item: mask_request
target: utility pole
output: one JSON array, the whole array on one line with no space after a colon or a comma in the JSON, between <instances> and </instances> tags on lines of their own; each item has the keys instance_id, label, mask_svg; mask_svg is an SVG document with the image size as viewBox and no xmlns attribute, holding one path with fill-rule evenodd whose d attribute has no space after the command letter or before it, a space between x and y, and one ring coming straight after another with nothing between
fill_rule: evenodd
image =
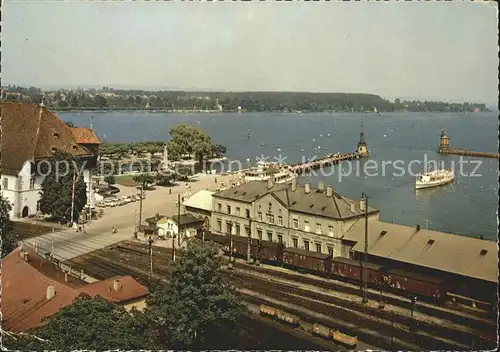
<instances>
[{"instance_id":1,"label":"utility pole","mask_svg":"<svg viewBox=\"0 0 500 352\"><path fill-rule=\"evenodd\" d=\"M251 244L252 246L251 231L252 221L250 218L249 223L248 237L247 254L247 263L250 264L251 262Z\"/></svg>"},{"instance_id":2,"label":"utility pole","mask_svg":"<svg viewBox=\"0 0 500 352\"><path fill-rule=\"evenodd\" d=\"M144 188L144 183L141 183L140 203L139 206L139 227L142 223L142 208Z\"/></svg>"},{"instance_id":3,"label":"utility pole","mask_svg":"<svg viewBox=\"0 0 500 352\"><path fill-rule=\"evenodd\" d=\"M178 199L177 203L178 211L178 246L180 249L180 245L181 227L181 209L180 205L181 201L181 197L179 193L178 195Z\"/></svg>"},{"instance_id":4,"label":"utility pole","mask_svg":"<svg viewBox=\"0 0 500 352\"><path fill-rule=\"evenodd\" d=\"M234 223L231 223L231 226L229 230L229 260L228 269L232 270L232 254L233 248L232 250L233 245L232 238L232 233L234 229Z\"/></svg>"},{"instance_id":5,"label":"utility pole","mask_svg":"<svg viewBox=\"0 0 500 352\"><path fill-rule=\"evenodd\" d=\"M150 269L150 273L149 282L150 286L151 286L153 278L153 253L152 246L153 240L151 236L149 236L149 241L148 239L149 247L149 253Z\"/></svg>"},{"instance_id":6,"label":"utility pole","mask_svg":"<svg viewBox=\"0 0 500 352\"><path fill-rule=\"evenodd\" d=\"M71 224L73 227L74 223L74 215L75 197L76 178L76 170L73 170L73 174L72 189L72 194L71 213Z\"/></svg>"},{"instance_id":7,"label":"utility pole","mask_svg":"<svg viewBox=\"0 0 500 352\"><path fill-rule=\"evenodd\" d=\"M367 270L368 248L368 197L363 191L362 196L362 197L364 201L365 213L365 235L364 252L364 256L363 279L363 296L362 303L366 304L368 302L367 295L367 287L368 275Z\"/></svg>"}]
</instances>

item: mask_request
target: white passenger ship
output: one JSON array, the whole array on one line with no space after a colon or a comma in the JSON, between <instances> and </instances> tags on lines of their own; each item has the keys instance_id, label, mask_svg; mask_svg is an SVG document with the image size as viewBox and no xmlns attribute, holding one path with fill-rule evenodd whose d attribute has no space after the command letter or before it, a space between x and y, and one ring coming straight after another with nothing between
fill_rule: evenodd
<instances>
[{"instance_id":1,"label":"white passenger ship","mask_svg":"<svg viewBox=\"0 0 500 352\"><path fill-rule=\"evenodd\" d=\"M288 183L297 178L297 174L290 170L289 166L285 164L275 163L269 162L259 161L256 166L249 169L244 172L244 178L246 182L251 181L266 181L272 179L274 183L282 184L284 183Z\"/></svg>"},{"instance_id":2,"label":"white passenger ship","mask_svg":"<svg viewBox=\"0 0 500 352\"><path fill-rule=\"evenodd\" d=\"M454 173L452 169L440 169L417 175L415 183L415 189L421 189L434 187L444 185L449 183L454 180Z\"/></svg>"}]
</instances>

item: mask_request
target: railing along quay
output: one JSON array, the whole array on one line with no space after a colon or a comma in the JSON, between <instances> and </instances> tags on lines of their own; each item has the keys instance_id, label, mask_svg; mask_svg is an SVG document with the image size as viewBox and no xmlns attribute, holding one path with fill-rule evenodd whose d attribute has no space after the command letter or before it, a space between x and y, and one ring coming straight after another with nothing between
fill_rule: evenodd
<instances>
[{"instance_id":1,"label":"railing along quay","mask_svg":"<svg viewBox=\"0 0 500 352\"><path fill-rule=\"evenodd\" d=\"M342 161L351 160L360 158L360 154L356 152L351 153L337 154L330 154L324 157L317 159L302 163L297 163L290 166L291 171L299 173L320 168L321 167L330 166L338 163Z\"/></svg>"}]
</instances>

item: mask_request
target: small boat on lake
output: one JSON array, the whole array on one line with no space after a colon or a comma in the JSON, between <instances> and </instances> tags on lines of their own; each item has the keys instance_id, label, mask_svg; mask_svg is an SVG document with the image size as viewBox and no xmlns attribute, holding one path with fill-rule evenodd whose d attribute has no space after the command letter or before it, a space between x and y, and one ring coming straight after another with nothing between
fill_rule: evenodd
<instances>
[{"instance_id":1,"label":"small boat on lake","mask_svg":"<svg viewBox=\"0 0 500 352\"><path fill-rule=\"evenodd\" d=\"M288 183L297 178L297 174L290 170L288 165L285 164L259 161L256 166L249 169L244 172L244 177L246 181L266 181L272 179L274 183L281 184Z\"/></svg>"}]
</instances>

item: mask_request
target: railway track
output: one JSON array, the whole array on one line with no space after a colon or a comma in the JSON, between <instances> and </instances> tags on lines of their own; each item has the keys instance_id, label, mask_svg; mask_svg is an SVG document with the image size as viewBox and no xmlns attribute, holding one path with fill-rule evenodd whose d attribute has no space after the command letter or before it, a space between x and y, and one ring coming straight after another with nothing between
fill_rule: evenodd
<instances>
[{"instance_id":1,"label":"railway track","mask_svg":"<svg viewBox=\"0 0 500 352\"><path fill-rule=\"evenodd\" d=\"M237 261L234 265L235 270L229 274L238 286L257 293L284 304L292 304L310 309L314 312L328 312L338 321L342 318L345 326L349 327L362 340L381 347L392 348L393 343L376 335L380 332L390 336L393 331L393 319L397 345L405 349L416 349L410 346L417 342L421 347L424 342L426 348L439 349L468 349L474 334L465 327L475 325L479 317L471 317L473 321L465 319L461 313L448 315L450 324L437 325L424 320L419 322L419 332L408 331L411 324L408 318L399 314L393 315L387 311L360 305L353 296L359 298L359 288L352 284L311 276L306 276L293 272L287 272L282 269L272 269L247 265ZM100 272L98 280L116 275L131 275L143 284L149 285L149 245L133 242L121 242L102 251L94 252L92 258L85 259L84 267L93 266L93 271ZM171 249L153 246L153 281L163 283L168 274L168 270L171 260ZM401 312L402 306L409 313L408 304L402 298L387 294L387 307L394 301ZM248 294L243 297L246 302L259 304L263 302ZM378 302L379 293L370 289L369 298ZM337 292L347 296L351 295L351 299L345 300L330 294ZM424 313L423 309L431 304L417 306L420 315ZM376 326L375 330L363 328ZM432 313L439 309L428 309ZM457 316L464 319L454 320ZM324 325L333 326L331 322ZM466 325L461 327L456 324Z\"/></svg>"},{"instance_id":2,"label":"railway track","mask_svg":"<svg viewBox=\"0 0 500 352\"><path fill-rule=\"evenodd\" d=\"M319 288L335 291L354 296L360 297L360 289L359 285L328 278L323 278L318 276L298 273L293 271L280 268L262 266L258 267L237 261L233 264L235 268L248 269L263 274L318 287ZM484 313L480 312L475 313L458 307L444 307L426 302L418 301L416 305L415 310L423 314L446 320L467 326L474 325L480 330L488 331L492 329L496 329L496 322L485 318ZM410 310L410 300L398 295L393 294L386 292L383 297L386 304ZM380 292L373 289L368 289L368 299L376 302L380 301Z\"/></svg>"},{"instance_id":3,"label":"railway track","mask_svg":"<svg viewBox=\"0 0 500 352\"><path fill-rule=\"evenodd\" d=\"M239 287L244 287L269 296L302 305L311 304L311 308L323 312L327 312L331 315L358 326L377 326L377 331L388 335L393 334L403 341L428 349L461 349L469 347L473 337L469 339L462 339L461 343L454 341L459 334L456 330L446 330L446 337L443 329L434 324L426 324L425 328L419 324L418 331L412 330L413 322L407 318L387 312L361 307L355 303L337 299L323 294L301 289L291 285L283 284L239 272L234 272L230 274L234 279ZM356 334L355 330L347 333ZM300 300L302 304L295 301ZM393 324L396 324L394 329Z\"/></svg>"}]
</instances>

